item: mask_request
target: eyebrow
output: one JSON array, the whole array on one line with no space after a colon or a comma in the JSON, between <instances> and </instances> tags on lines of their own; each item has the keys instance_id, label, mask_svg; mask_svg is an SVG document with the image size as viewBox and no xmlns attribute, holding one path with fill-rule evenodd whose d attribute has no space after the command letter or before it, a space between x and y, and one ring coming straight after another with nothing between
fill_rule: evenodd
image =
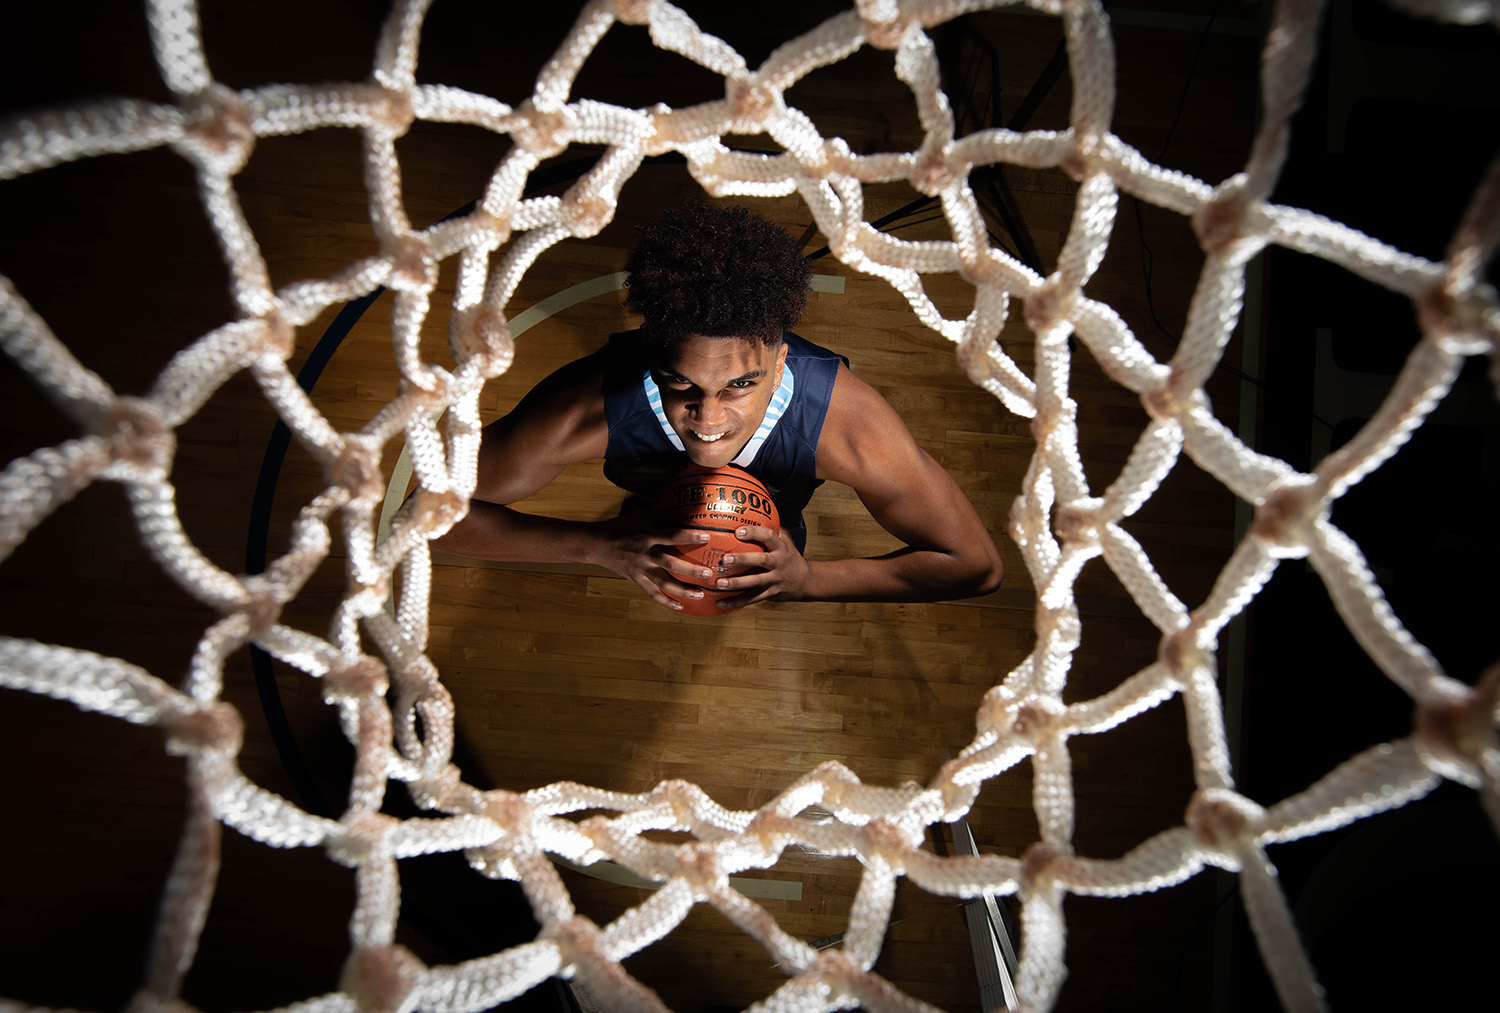
<instances>
[{"instance_id":1,"label":"eyebrow","mask_svg":"<svg viewBox=\"0 0 1500 1013\"><path fill-rule=\"evenodd\" d=\"M726 382L726 386L739 382L759 379L767 375L767 371L763 369L755 369L739 376L732 378ZM698 382L670 368L664 367L654 367L655 371L665 377L674 377L699 387Z\"/></svg>"}]
</instances>

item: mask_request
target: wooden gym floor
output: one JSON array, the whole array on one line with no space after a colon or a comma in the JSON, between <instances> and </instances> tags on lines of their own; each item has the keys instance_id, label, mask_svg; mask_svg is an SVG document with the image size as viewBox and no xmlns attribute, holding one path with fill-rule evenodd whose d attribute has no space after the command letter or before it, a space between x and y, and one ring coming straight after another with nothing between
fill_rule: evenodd
<instances>
[{"instance_id":1,"label":"wooden gym floor","mask_svg":"<svg viewBox=\"0 0 1500 1013\"><path fill-rule=\"evenodd\" d=\"M757 807L816 764L838 759L871 784L923 782L973 737L973 714L984 692L1026 656L1032 640L1032 586L1004 525L1033 447L1028 425L963 379L944 340L920 327L895 291L822 255L803 335L840 351L895 405L921 444L953 473L990 525L1007 567L1002 590L960 604L765 604L717 621L675 617L611 574L582 567L475 566L446 560L434 570L431 654L459 708L459 761L470 784L520 790L564 780L635 792L672 777L693 780L726 807ZM128 1001L182 816L181 766L150 732L10 692L0 709L6 797L1 995L39 1004L101 1010ZM74 164L0 185L1 269L88 366L122 392L141 393L177 349L232 316L223 274L185 163L167 151ZM100 483L57 512L0 570L3 632L103 652L176 680L212 616L159 573L138 544L119 489ZM227 834L220 889L186 997L205 1009L264 1009L334 989L347 947L348 873L318 855L272 851ZM1239 168L1253 128L1258 45L1245 15L1202 35L1202 19L1149 17L1116 10L1121 90L1114 130L1153 159L1215 182ZM1114 903L1071 898L1067 1009L1202 1009L1226 1001L1227 957L1244 924L1222 922L1215 879L1206 874L1171 892ZM272 554L284 548L290 517L322 487L321 471L294 445L276 482L267 523L251 507L275 417L246 376L234 377L180 433L174 480L187 533L229 572L247 571L247 533L263 525ZM323 275L373 251L354 133L263 139L235 184L277 284ZM1176 701L1076 747L1079 853L1112 857L1180 820L1192 786L1182 710ZM204 13L210 65L229 86L365 77L381 4L307 0ZM339 804L348 754L312 680L282 668L273 676L293 752L279 752L246 655L232 659L229 694L249 723L242 767L258 782L310 808ZM1186 221L1124 200L1110 253L1090 291L1115 307L1157 357L1169 357L1201 259ZM13 108L100 93L161 97L138 10L89 4L91 45L79 49L63 11L5 73ZM406 869L402 942L435 964L488 953L533 932L514 892L437 858ZM701 906L682 929L625 963L676 1009L739 1008L771 992L783 976L753 941ZM430 16L418 75L518 102L572 16L533 10L523 32L442 2ZM1233 542L1235 501L1185 461L1131 527L1185 603L1201 602ZM879 971L915 996L952 1010L977 1008L976 974L960 905L902 887ZM865 52L795 88L790 100L858 152L914 149L920 137L911 104L884 54ZM645 166L625 189L617 220L596 239L552 247L524 281L511 312L621 269L635 225L701 194L679 163ZM507 145L477 131L420 123L400 146L408 214L420 228L472 201ZM1068 699L1094 697L1154 658L1157 636L1102 564L1092 564L1078 586L1085 627ZM553 313L520 338L517 364L484 394L485 421L501 416L536 380L630 324L612 291ZM341 430L358 428L395 390L385 298L362 314L319 378L312 397ZM631 105L701 101L714 81L615 28L574 93ZM791 934L819 941L843 931L860 870L853 861L797 853L761 876L780 897L761 900ZM1061 36L1053 19L999 13L968 19L973 36L940 38L973 59L976 37L996 46L1003 124L1044 76ZM1086 467L1096 491L1113 479L1147 417L1080 354L1075 382ZM1018 855L1036 836L1025 763L987 785L968 821L982 851ZM1061 173L1006 170L1019 218L1045 270L1068 229L1075 185ZM810 509L810 557L882 553L894 545L844 490L825 486ZM757 64L771 48L845 5L775 4L779 18L744 20L713 4L683 6ZM0 365L5 459L76 435L8 360ZM574 468L523 508L581 519L612 515L621 499L591 465ZM331 558L284 619L320 631L343 588L342 559ZM569 873L581 910L602 923L645 897L644 890ZM747 202L817 252L825 243L796 199ZM1027 128L1066 126L1067 74L1038 92ZM1208 388L1220 419L1239 425L1242 384L1225 371ZM909 211L888 226L904 239L942 236L933 208ZM904 208L917 194L898 186L870 188L870 219ZM949 316L965 312L964 286L936 278L930 289ZM1003 336L1008 351L1029 371L1030 337L1018 322ZM1238 960L1234 980L1248 998L1264 994L1253 960ZM297 336L303 362L334 317L333 309ZM442 312L428 324L434 359L444 356ZM527 998L541 1009L558 998L550 983ZM952 852L946 826L931 846ZM1152 257L1149 304L1142 259Z\"/></svg>"}]
</instances>

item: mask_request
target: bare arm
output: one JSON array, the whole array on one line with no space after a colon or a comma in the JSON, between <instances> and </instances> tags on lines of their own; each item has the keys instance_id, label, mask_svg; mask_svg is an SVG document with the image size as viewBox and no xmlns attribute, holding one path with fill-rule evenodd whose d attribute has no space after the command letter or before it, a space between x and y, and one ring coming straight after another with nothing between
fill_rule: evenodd
<instances>
[{"instance_id":1,"label":"bare arm","mask_svg":"<svg viewBox=\"0 0 1500 1013\"><path fill-rule=\"evenodd\" d=\"M585 359L562 368L533 389L510 414L485 428L479 453L477 482L468 515L433 545L435 549L472 558L511 562L586 562L590 540L586 526L516 512L508 506L548 486L569 464L603 455L608 436L599 377Z\"/></svg>"},{"instance_id":2,"label":"bare arm","mask_svg":"<svg viewBox=\"0 0 1500 1013\"><path fill-rule=\"evenodd\" d=\"M764 529L750 529L767 552L737 554L732 562L768 567L769 573L730 579L720 585L748 591L735 605L758 600L947 600L987 593L999 586L1004 569L991 537L970 502L947 472L917 445L893 408L871 387L841 367L818 448L819 476L850 486L884 529L906 545L882 557L803 561L790 542Z\"/></svg>"}]
</instances>

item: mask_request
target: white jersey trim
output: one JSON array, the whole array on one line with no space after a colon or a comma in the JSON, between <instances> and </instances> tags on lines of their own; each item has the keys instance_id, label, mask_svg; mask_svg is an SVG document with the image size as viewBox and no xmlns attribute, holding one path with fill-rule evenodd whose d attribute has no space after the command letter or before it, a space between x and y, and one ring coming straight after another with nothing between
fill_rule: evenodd
<instances>
[{"instance_id":1,"label":"white jersey trim","mask_svg":"<svg viewBox=\"0 0 1500 1013\"><path fill-rule=\"evenodd\" d=\"M747 467L752 462L790 404L795 388L794 372L790 366L784 366L781 382L773 396L764 417L755 433L732 463L740 467ZM686 451L681 438L670 425L663 407L661 393L648 368L643 373L643 388L648 403L652 409L665 436L676 450Z\"/></svg>"}]
</instances>

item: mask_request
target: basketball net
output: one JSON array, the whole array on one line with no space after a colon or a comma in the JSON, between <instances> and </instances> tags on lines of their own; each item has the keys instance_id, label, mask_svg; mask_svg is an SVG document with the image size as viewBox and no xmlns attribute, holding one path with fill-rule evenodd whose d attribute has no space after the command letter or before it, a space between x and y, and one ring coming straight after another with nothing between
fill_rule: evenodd
<instances>
[{"instance_id":1,"label":"basketball net","mask_svg":"<svg viewBox=\"0 0 1500 1013\"><path fill-rule=\"evenodd\" d=\"M868 0L776 50L758 70L663 0L591 0L526 100L517 105L415 78L425 1L398 2L382 33L371 80L340 85L272 85L235 92L215 82L190 0L149 2L155 56L175 103L109 101L9 122L0 133L0 179L87 157L169 145L193 164L230 273L238 316L179 353L146 397L121 397L71 354L7 281L0 280L0 335L7 353L76 420L81 436L11 463L0 477L0 543L6 556L58 506L96 479L122 483L154 561L222 618L206 629L181 687L119 660L47 643L0 640L2 683L163 730L169 750L186 757L189 813L138 1006L181 1009L179 995L215 887L219 824L275 847L317 847L357 872L351 950L340 991L299 1003L298 1010L482 1010L561 974L622 1009L662 1008L619 961L672 931L695 904L708 903L761 943L789 978L758 1010L928 1009L873 973L899 876L941 896L1020 895L1022 942L1017 988L1024 1009L1049 1009L1065 978L1066 895L1127 896L1174 885L1211 866L1234 872L1266 965L1287 1008L1318 1008L1322 998L1265 849L1419 799L1445 778L1476 788L1490 819L1500 826L1499 667L1468 682L1448 676L1389 608L1358 546L1329 521L1333 503L1396 452L1444 397L1467 355L1495 355L1500 309L1482 274L1500 236L1500 175L1492 166L1453 232L1444 262L1429 262L1308 211L1269 203L1313 58L1321 9L1313 0L1279 2L1262 63L1264 115L1243 170L1216 186L1153 164L1110 132L1115 82L1110 26L1095 0L1036 0L1034 8L1061 18L1074 82L1069 129L1059 132L992 129L957 138L927 28L992 4L979 0ZM866 784L840 763L815 768L756 811L727 811L693 784L672 781L637 795L556 782L520 794L471 788L452 762L454 706L425 650L430 541L460 519L476 482L480 388L513 360L504 309L532 260L561 238L590 238L611 220L621 185L648 155L678 152L710 195L800 195L844 264L890 281L924 324L950 340L968 377L1032 424L1037 446L1008 524L1036 588L1035 649L982 699L973 741L920 788ZM1253 450L1216 419L1203 388L1240 316L1247 264L1270 243L1320 258L1413 300L1423 334L1380 408L1351 441L1304 473ZM1236 790L1216 680L1218 635L1286 559L1307 559L1370 660L1414 701L1413 733L1354 756L1301 793L1264 807ZM259 576L237 576L214 565L185 535L172 500L173 432L236 372L247 369L300 443L325 466L329 486L296 517L291 548ZM233 186L259 136L359 125L378 254L323 278L273 288ZM358 756L342 817L320 818L251 782L236 765L243 721L221 695L224 658L252 643L321 682ZM1197 786L1183 823L1108 861L1074 854L1070 737L1103 732L1180 693ZM542 928L535 941L460 965L427 967L395 942L399 859L462 850L483 874L520 881ZM1107 249L1121 192L1189 217L1206 255L1179 348L1157 362L1117 314L1082 291ZM402 392L359 432L336 431L287 370L296 327L383 284L395 292L392 339ZM1256 511L1206 601L1180 602L1124 527L1184 453ZM914 99L926 137L917 151L860 156L784 101L790 84L866 45L888 51ZM416 119L478 125L514 141L472 214L415 231L404 213L395 143ZM1076 210L1054 270L1041 277L989 243L967 173L990 163L1063 168L1078 184ZM858 858L864 869L842 946L817 951L727 884L738 870L769 867L792 845ZM1061 699L1080 629L1073 578L1098 556L1161 632L1159 655L1101 698L1065 705ZM686 108L629 109L569 95L574 76L605 32L646 30L656 43L724 76L724 100ZM1069 382L1070 336L1142 402L1150 418L1117 480L1093 491L1082 472ZM941 857L922 847L926 827L965 815L983 784L1030 758L1040 839L1022 856ZM662 887L604 927L578 915L550 855L586 865L607 858ZM866 224L861 185L901 179L941 201L951 240L904 242ZM281 624L278 614L327 554L337 515L351 588L326 637ZM381 447L404 433L421 487L377 545ZM419 356L419 334L442 259L458 258L448 369ZM573 142L607 146L605 156L562 197L522 197L529 172ZM972 311L948 320L924 293L923 275L956 272L974 285ZM1026 376L996 341L1016 299L1037 343L1035 376ZM393 779L432 815L403 821L380 812ZM767 134L782 154L731 151L720 136ZM1493 19L1484 4L1432 1L1411 6ZM686 832L685 844L647 839L651 828ZM819 824L796 816L815 804L835 817ZM382 607L399 582L394 616Z\"/></svg>"}]
</instances>

